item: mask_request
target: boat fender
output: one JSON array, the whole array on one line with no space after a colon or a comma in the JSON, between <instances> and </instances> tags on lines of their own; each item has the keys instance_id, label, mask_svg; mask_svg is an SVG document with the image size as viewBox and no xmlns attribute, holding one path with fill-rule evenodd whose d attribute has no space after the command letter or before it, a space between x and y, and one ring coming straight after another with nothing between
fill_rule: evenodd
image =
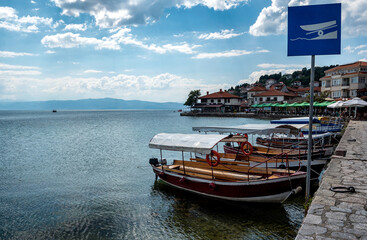
<instances>
[{"instance_id":1,"label":"boat fender","mask_svg":"<svg viewBox=\"0 0 367 240\"><path fill-rule=\"evenodd\" d=\"M292 190L292 194L296 194L302 191L302 187L300 186L296 187L298 188Z\"/></svg>"},{"instance_id":2,"label":"boat fender","mask_svg":"<svg viewBox=\"0 0 367 240\"><path fill-rule=\"evenodd\" d=\"M167 161L164 157L161 161L162 166L163 165L167 165Z\"/></svg>"},{"instance_id":3,"label":"boat fender","mask_svg":"<svg viewBox=\"0 0 367 240\"><path fill-rule=\"evenodd\" d=\"M188 180L184 177L183 177L178 181L181 183L183 183L187 181Z\"/></svg>"},{"instance_id":4,"label":"boat fender","mask_svg":"<svg viewBox=\"0 0 367 240\"><path fill-rule=\"evenodd\" d=\"M250 142L246 141L248 142L243 142L241 145L241 150L243 154L247 156L251 155L253 151L253 147ZM247 146L247 149L244 148Z\"/></svg>"},{"instance_id":5,"label":"boat fender","mask_svg":"<svg viewBox=\"0 0 367 240\"><path fill-rule=\"evenodd\" d=\"M156 166L158 166L159 165L158 158L150 158L149 160L149 164Z\"/></svg>"},{"instance_id":6,"label":"boat fender","mask_svg":"<svg viewBox=\"0 0 367 240\"><path fill-rule=\"evenodd\" d=\"M217 185L213 182L212 181L209 185L209 189L213 191L215 190L216 186Z\"/></svg>"},{"instance_id":7,"label":"boat fender","mask_svg":"<svg viewBox=\"0 0 367 240\"><path fill-rule=\"evenodd\" d=\"M161 178L165 176L165 173L163 172L161 172L157 175Z\"/></svg>"},{"instance_id":8,"label":"boat fender","mask_svg":"<svg viewBox=\"0 0 367 240\"><path fill-rule=\"evenodd\" d=\"M286 169L286 167L283 163L279 165L278 168L281 169Z\"/></svg>"},{"instance_id":9,"label":"boat fender","mask_svg":"<svg viewBox=\"0 0 367 240\"><path fill-rule=\"evenodd\" d=\"M215 167L220 163L220 154L214 150L211 150L211 153L206 155L206 160L209 165ZM212 161L213 160L215 161Z\"/></svg>"}]
</instances>

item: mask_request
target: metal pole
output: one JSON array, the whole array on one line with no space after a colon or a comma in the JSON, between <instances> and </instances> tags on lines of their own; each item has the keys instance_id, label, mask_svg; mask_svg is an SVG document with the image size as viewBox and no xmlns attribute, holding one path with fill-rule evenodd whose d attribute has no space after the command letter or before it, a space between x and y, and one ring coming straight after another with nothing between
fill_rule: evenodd
<instances>
[{"instance_id":1,"label":"metal pole","mask_svg":"<svg viewBox=\"0 0 367 240\"><path fill-rule=\"evenodd\" d=\"M313 112L314 92L314 77L315 59L315 55L311 55L311 69L310 90L310 97L309 118L309 124L308 141L307 168L306 189L306 203L309 199L310 197L310 188L311 170L312 150L312 136L313 116Z\"/></svg>"}]
</instances>

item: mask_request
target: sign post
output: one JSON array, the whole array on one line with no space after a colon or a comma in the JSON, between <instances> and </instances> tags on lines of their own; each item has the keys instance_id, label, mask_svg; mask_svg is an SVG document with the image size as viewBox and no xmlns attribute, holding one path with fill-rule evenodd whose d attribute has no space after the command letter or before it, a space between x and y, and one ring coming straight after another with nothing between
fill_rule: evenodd
<instances>
[{"instance_id":1,"label":"sign post","mask_svg":"<svg viewBox=\"0 0 367 240\"><path fill-rule=\"evenodd\" d=\"M313 5L292 7L288 7L288 56L300 56L311 55L311 68L310 91L309 123L307 165L306 194L306 201L308 201L310 194L311 168L312 154L312 147L313 113L314 91L314 81L315 55L340 54L341 44L341 6L340 2L335 4Z\"/></svg>"}]
</instances>

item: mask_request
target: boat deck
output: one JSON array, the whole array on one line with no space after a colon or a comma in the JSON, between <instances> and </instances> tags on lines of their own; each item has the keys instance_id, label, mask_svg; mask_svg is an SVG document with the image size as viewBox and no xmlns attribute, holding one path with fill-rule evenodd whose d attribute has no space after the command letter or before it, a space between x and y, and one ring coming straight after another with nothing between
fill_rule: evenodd
<instances>
[{"instance_id":1,"label":"boat deck","mask_svg":"<svg viewBox=\"0 0 367 240\"><path fill-rule=\"evenodd\" d=\"M214 167L209 166L205 160L201 159L191 158L190 161L174 160L173 165L166 165L158 167L163 169L164 171L168 171L184 175L206 179L214 179L218 181L230 181L234 182L241 181L257 181L261 180L272 179L288 176L295 173L295 171L283 169L264 168L258 167L250 167L247 162L238 162L221 160L221 162L218 166Z\"/></svg>"}]
</instances>

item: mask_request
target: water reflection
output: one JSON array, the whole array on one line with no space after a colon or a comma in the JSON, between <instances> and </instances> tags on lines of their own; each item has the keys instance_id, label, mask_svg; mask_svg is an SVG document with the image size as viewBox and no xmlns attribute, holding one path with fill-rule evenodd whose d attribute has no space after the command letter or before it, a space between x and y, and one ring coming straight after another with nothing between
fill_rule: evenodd
<instances>
[{"instance_id":1,"label":"water reflection","mask_svg":"<svg viewBox=\"0 0 367 240\"><path fill-rule=\"evenodd\" d=\"M162 198L162 203L169 203L169 217L166 218L166 224L171 227L170 231L177 231L187 238L204 239L293 239L296 235L296 231L294 226L294 222L290 220L288 212L282 204L266 204L240 203L224 201L210 198L202 196L172 187L159 180L153 184L151 195ZM291 209L299 214L299 209Z\"/></svg>"}]
</instances>

